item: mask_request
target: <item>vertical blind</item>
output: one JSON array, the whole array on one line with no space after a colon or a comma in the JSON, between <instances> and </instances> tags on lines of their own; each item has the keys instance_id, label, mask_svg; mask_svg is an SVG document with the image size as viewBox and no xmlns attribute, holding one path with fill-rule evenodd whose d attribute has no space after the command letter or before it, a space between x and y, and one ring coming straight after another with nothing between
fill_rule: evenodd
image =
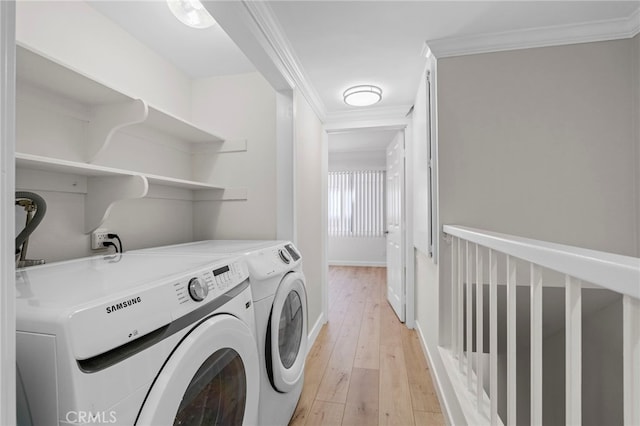
<instances>
[{"instance_id":1,"label":"vertical blind","mask_svg":"<svg viewBox=\"0 0 640 426\"><path fill-rule=\"evenodd\" d=\"M328 227L330 236L379 237L384 236L384 195L385 171L379 170L375 171L341 171L329 172L328 191L328 206L329 212Z\"/></svg>"}]
</instances>

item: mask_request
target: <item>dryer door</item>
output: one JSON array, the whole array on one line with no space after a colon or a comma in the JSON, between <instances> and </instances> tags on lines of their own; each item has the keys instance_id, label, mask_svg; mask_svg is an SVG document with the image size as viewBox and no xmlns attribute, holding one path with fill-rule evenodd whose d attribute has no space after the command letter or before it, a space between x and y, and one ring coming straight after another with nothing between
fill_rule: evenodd
<instances>
[{"instance_id":1,"label":"dryer door","mask_svg":"<svg viewBox=\"0 0 640 426\"><path fill-rule=\"evenodd\" d=\"M270 378L275 389L283 393L291 391L302 378L307 350L307 301L303 275L298 272L291 272L284 277L279 286L274 298L269 325L266 345L268 370Z\"/></svg>"},{"instance_id":2,"label":"dryer door","mask_svg":"<svg viewBox=\"0 0 640 426\"><path fill-rule=\"evenodd\" d=\"M185 337L172 354L156 379L142 408L136 424L143 425L252 425L257 424L259 384L259 363L256 344L254 337L247 325L231 315L224 314L214 316L199 325Z\"/></svg>"}]
</instances>

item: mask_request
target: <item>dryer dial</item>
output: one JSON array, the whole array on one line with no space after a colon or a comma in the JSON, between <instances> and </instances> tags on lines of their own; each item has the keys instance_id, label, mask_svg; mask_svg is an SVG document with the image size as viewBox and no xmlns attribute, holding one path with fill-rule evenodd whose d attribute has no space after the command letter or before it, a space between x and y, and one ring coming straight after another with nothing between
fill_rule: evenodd
<instances>
[{"instance_id":1,"label":"dryer dial","mask_svg":"<svg viewBox=\"0 0 640 426\"><path fill-rule=\"evenodd\" d=\"M286 253L283 249L279 249L278 252L279 256L281 259L285 264L289 264L291 260L291 259L287 252Z\"/></svg>"},{"instance_id":2,"label":"dryer dial","mask_svg":"<svg viewBox=\"0 0 640 426\"><path fill-rule=\"evenodd\" d=\"M205 299L208 294L208 287L202 283L196 276L189 281L188 287L188 291L190 296L194 301L199 302Z\"/></svg>"}]
</instances>

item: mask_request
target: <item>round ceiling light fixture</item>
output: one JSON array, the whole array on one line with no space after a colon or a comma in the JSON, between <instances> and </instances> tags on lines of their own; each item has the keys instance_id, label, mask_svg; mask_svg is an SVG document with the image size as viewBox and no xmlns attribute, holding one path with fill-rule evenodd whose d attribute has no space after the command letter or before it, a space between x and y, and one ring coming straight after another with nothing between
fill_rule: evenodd
<instances>
[{"instance_id":1,"label":"round ceiling light fixture","mask_svg":"<svg viewBox=\"0 0 640 426\"><path fill-rule=\"evenodd\" d=\"M199 0L166 0L169 8L176 18L186 25L193 28L202 29L208 28L214 25L215 21Z\"/></svg>"},{"instance_id":2,"label":"round ceiling light fixture","mask_svg":"<svg viewBox=\"0 0 640 426\"><path fill-rule=\"evenodd\" d=\"M372 85L360 85L351 87L344 91L343 96L343 100L347 105L356 106L369 106L378 103L382 98L382 91L379 87Z\"/></svg>"}]
</instances>

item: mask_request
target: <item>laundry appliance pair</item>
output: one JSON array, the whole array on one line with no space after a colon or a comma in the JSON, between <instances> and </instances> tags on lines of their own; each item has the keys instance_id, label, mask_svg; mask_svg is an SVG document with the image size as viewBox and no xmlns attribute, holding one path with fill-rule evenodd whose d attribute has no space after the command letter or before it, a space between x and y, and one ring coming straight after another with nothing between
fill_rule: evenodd
<instances>
[{"instance_id":1,"label":"laundry appliance pair","mask_svg":"<svg viewBox=\"0 0 640 426\"><path fill-rule=\"evenodd\" d=\"M307 344L307 301L301 255L290 241L210 240L141 250L137 253L167 254L189 256L212 256L227 255L240 256L245 259L249 272L249 280L253 297L260 368L260 390L258 424L266 426L279 426L288 424L294 412L302 391Z\"/></svg>"},{"instance_id":2,"label":"laundry appliance pair","mask_svg":"<svg viewBox=\"0 0 640 426\"><path fill-rule=\"evenodd\" d=\"M256 347L255 314L248 269L244 257L228 255L188 256L126 253L114 256L100 256L21 269L16 272L17 298L16 302L18 399L18 424L37 425L105 424L124 425L206 425L258 424L260 383L260 364Z\"/></svg>"}]
</instances>

